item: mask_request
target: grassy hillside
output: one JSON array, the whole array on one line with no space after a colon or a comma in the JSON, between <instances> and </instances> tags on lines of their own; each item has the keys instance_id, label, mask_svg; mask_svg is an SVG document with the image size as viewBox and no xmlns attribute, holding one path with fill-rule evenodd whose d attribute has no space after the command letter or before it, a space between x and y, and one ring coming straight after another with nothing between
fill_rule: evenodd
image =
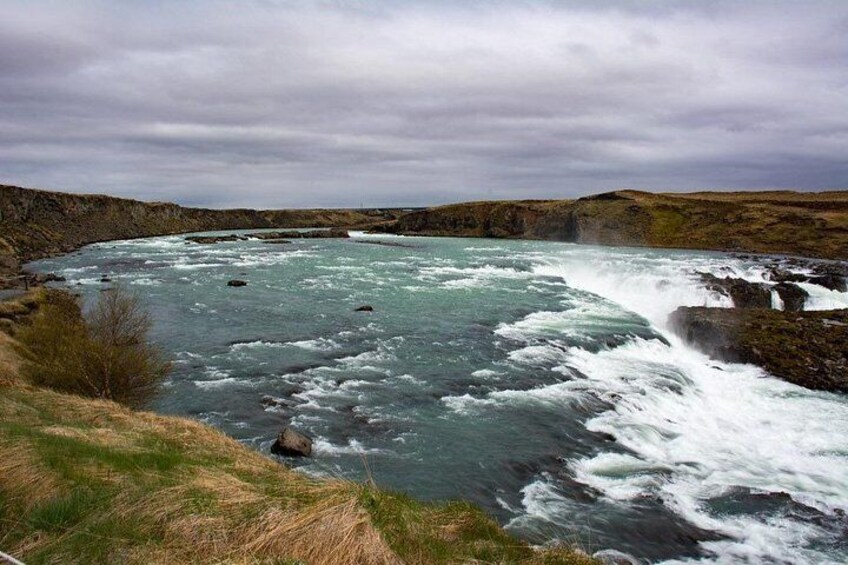
<instances>
[{"instance_id":1,"label":"grassy hillside","mask_svg":"<svg viewBox=\"0 0 848 565\"><path fill-rule=\"evenodd\" d=\"M439 207L403 216L388 229L397 233L452 236L513 237L609 245L622 245L789 254L832 259L848 259L848 192L801 193L786 191L725 193L705 192L686 194L658 194L636 191L620 191L569 201L519 202L484 202Z\"/></svg>"},{"instance_id":2,"label":"grassy hillside","mask_svg":"<svg viewBox=\"0 0 848 565\"><path fill-rule=\"evenodd\" d=\"M21 377L20 345L0 331L0 549L31 563L282 563L349 564L440 563L590 563L594 561L570 549L535 550L507 534L495 522L467 503L423 504L402 495L385 492L371 485L338 480L317 480L298 473L198 422L131 410L108 401L86 399L32 387ZM21 312L38 308L38 295L4 306L0 313L15 324L27 323Z\"/></svg>"},{"instance_id":3,"label":"grassy hillside","mask_svg":"<svg viewBox=\"0 0 848 565\"><path fill-rule=\"evenodd\" d=\"M791 254L827 258L848 258L848 192L810 193L791 192L660 194L630 191L614 193L619 198L607 200L582 199L574 204L573 217L577 225L578 241L590 243L618 243L624 233L631 244L655 247L670 247Z\"/></svg>"}]
</instances>

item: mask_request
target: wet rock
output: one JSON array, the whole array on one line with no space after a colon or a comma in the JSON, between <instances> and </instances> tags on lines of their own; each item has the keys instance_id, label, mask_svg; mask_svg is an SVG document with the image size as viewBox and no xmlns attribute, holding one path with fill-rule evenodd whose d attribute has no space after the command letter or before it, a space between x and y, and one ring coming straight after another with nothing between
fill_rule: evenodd
<instances>
[{"instance_id":1,"label":"wet rock","mask_svg":"<svg viewBox=\"0 0 848 565\"><path fill-rule=\"evenodd\" d=\"M228 281L227 286L232 287L240 287L247 286L248 283L243 280L236 279Z\"/></svg>"},{"instance_id":2,"label":"wet rock","mask_svg":"<svg viewBox=\"0 0 848 565\"><path fill-rule=\"evenodd\" d=\"M272 407L283 406L285 403L281 400L273 397L269 395L263 395L260 401L261 405L268 407Z\"/></svg>"},{"instance_id":3,"label":"wet rock","mask_svg":"<svg viewBox=\"0 0 848 565\"><path fill-rule=\"evenodd\" d=\"M731 362L751 363L761 367L774 376L806 388L848 393L848 310L790 312L786 311L691 307L680 307L670 316L670 325L685 340L715 358Z\"/></svg>"},{"instance_id":4,"label":"wet rock","mask_svg":"<svg viewBox=\"0 0 848 565\"><path fill-rule=\"evenodd\" d=\"M771 308L771 291L769 285L761 283L753 283L743 279L728 277L720 278L710 273L699 273L707 289L729 296L733 301L735 308Z\"/></svg>"},{"instance_id":5,"label":"wet rock","mask_svg":"<svg viewBox=\"0 0 848 565\"><path fill-rule=\"evenodd\" d=\"M237 235L225 235L221 236L191 236L184 238L188 242L202 244L215 244L223 242L228 242L243 241L247 239L246 237Z\"/></svg>"},{"instance_id":6,"label":"wet rock","mask_svg":"<svg viewBox=\"0 0 848 565\"><path fill-rule=\"evenodd\" d=\"M107 276L103 275L100 280L101 283L107 283L111 282L111 278Z\"/></svg>"},{"instance_id":7,"label":"wet rock","mask_svg":"<svg viewBox=\"0 0 848 565\"><path fill-rule=\"evenodd\" d=\"M793 273L774 266L770 271L770 277L772 281L795 283L804 282L818 285L838 292L848 292L848 266L836 263L825 263L808 261L804 262L798 261L792 263L797 266L812 270L813 274Z\"/></svg>"},{"instance_id":8,"label":"wet rock","mask_svg":"<svg viewBox=\"0 0 848 565\"><path fill-rule=\"evenodd\" d=\"M775 282L781 283L784 282L791 283L806 282L809 280L809 276L804 274L794 273L776 268L772 268L769 274L769 279Z\"/></svg>"},{"instance_id":9,"label":"wet rock","mask_svg":"<svg viewBox=\"0 0 848 565\"><path fill-rule=\"evenodd\" d=\"M271 448L271 452L278 455L305 457L311 456L312 450L312 440L308 437L286 426L280 433L277 439Z\"/></svg>"},{"instance_id":10,"label":"wet rock","mask_svg":"<svg viewBox=\"0 0 848 565\"><path fill-rule=\"evenodd\" d=\"M773 287L783 302L784 310L789 311L802 311L809 295L809 293L797 285L786 282L781 282Z\"/></svg>"},{"instance_id":11,"label":"wet rock","mask_svg":"<svg viewBox=\"0 0 848 565\"><path fill-rule=\"evenodd\" d=\"M272 239L268 240L264 240L263 243L268 244L289 244L293 243L289 240L285 239Z\"/></svg>"},{"instance_id":12,"label":"wet rock","mask_svg":"<svg viewBox=\"0 0 848 565\"><path fill-rule=\"evenodd\" d=\"M326 230L294 231L294 230L270 232L266 232L247 234L247 238L263 240L280 240L303 239L347 238L350 238L348 230L334 228Z\"/></svg>"},{"instance_id":13,"label":"wet rock","mask_svg":"<svg viewBox=\"0 0 848 565\"><path fill-rule=\"evenodd\" d=\"M373 306L369 305L363 305L358 307L353 311L358 312L373 312L374 310Z\"/></svg>"},{"instance_id":14,"label":"wet rock","mask_svg":"<svg viewBox=\"0 0 848 565\"><path fill-rule=\"evenodd\" d=\"M826 273L821 275L812 277L809 280L810 283L819 285L834 291L843 292L848 292L848 285L846 285L846 279L838 274L834 273Z\"/></svg>"}]
</instances>

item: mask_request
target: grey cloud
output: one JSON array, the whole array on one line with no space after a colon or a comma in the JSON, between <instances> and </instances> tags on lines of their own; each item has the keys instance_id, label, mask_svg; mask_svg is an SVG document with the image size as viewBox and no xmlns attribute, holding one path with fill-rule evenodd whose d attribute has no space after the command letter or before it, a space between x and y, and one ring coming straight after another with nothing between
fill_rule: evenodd
<instances>
[{"instance_id":1,"label":"grey cloud","mask_svg":"<svg viewBox=\"0 0 848 565\"><path fill-rule=\"evenodd\" d=\"M625 186L664 190L711 188L832 188L846 185L845 149L848 145L847 5L839 2L496 2L227 2L191 2L3 3L0 15L0 182L78 191L94 191L212 206L415 205L483 198L568 197Z\"/></svg>"}]
</instances>

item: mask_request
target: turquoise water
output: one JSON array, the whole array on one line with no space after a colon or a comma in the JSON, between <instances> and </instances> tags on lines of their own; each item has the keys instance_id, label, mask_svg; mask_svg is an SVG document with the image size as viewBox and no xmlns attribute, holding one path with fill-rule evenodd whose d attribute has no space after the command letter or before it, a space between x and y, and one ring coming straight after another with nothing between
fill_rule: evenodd
<instances>
[{"instance_id":1,"label":"turquoise water","mask_svg":"<svg viewBox=\"0 0 848 565\"><path fill-rule=\"evenodd\" d=\"M848 509L848 403L844 396L808 391L769 377L755 367L714 362L680 343L664 324L668 314L680 305L730 305L699 285L697 271L764 281L765 269L758 263L716 253L592 247L548 242L356 236L349 240L300 240L284 246L254 240L198 246L176 236L96 244L71 255L36 263L32 268L60 273L89 300L100 294L102 274L139 294L155 318L154 338L174 359L174 370L154 409L205 421L265 453L283 425L291 425L316 439L313 459L285 461L310 474L364 478L366 462L377 483L425 499L465 498L482 506L515 533L538 544L560 539L594 550L613 548L646 560L842 561L847 558L844 511ZM847 307L848 296L811 286L810 308ZM249 285L233 289L225 284L236 277ZM373 305L373 314L353 311L363 304Z\"/></svg>"}]
</instances>

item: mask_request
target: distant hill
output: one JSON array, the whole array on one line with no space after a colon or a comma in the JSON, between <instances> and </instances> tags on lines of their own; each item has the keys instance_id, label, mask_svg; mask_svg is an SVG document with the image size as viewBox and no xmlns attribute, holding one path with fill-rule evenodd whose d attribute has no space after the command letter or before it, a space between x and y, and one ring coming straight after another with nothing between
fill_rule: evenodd
<instances>
[{"instance_id":1,"label":"distant hill","mask_svg":"<svg viewBox=\"0 0 848 565\"><path fill-rule=\"evenodd\" d=\"M829 259L848 259L848 191L812 193L786 191L742 192L655 193L623 190L567 201L496 201L449 205L407 214L384 228L392 233L446 236L526 238L593 244L697 249L797 255Z\"/></svg>"}]
</instances>

